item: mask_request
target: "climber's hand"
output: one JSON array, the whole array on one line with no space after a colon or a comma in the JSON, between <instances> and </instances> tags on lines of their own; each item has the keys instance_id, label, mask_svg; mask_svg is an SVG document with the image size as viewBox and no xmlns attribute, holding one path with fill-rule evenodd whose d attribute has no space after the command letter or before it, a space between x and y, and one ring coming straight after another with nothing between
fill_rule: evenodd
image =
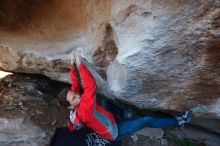
<instances>
[{"instance_id":1,"label":"climber's hand","mask_svg":"<svg viewBox=\"0 0 220 146\"><path fill-rule=\"evenodd\" d=\"M75 51L73 51L70 53L71 65L74 65L75 61L76 63L75 56Z\"/></svg>"},{"instance_id":2,"label":"climber's hand","mask_svg":"<svg viewBox=\"0 0 220 146\"><path fill-rule=\"evenodd\" d=\"M82 61L82 59L79 51L75 51L75 60L78 67L81 63Z\"/></svg>"}]
</instances>

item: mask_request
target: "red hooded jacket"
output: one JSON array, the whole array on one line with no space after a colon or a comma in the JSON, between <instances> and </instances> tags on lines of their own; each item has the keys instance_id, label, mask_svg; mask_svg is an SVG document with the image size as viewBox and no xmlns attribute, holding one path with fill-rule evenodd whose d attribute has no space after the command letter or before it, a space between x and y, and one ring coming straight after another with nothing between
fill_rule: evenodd
<instances>
[{"instance_id":1,"label":"red hooded jacket","mask_svg":"<svg viewBox=\"0 0 220 146\"><path fill-rule=\"evenodd\" d=\"M77 78L77 74L74 66L71 66L71 70L70 75L72 82L71 90L80 94L81 94L81 101L79 105L74 112L72 110L70 113L70 122L68 126L69 130L72 131L76 130L82 127L82 126L86 126L92 129L98 134L102 136L104 138L110 140L115 140L118 135L118 128L114 117L113 114L107 111L96 103L96 96L95 98L96 90L96 85L95 81L93 77L85 65L81 64L80 64L78 68L81 76L83 89L84 89L84 93L80 93L80 84Z\"/></svg>"}]
</instances>

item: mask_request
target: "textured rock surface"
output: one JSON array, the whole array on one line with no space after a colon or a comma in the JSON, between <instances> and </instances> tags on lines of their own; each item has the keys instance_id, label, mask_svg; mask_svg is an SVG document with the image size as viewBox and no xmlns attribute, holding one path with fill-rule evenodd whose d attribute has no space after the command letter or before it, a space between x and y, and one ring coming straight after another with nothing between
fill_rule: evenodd
<instances>
[{"instance_id":1,"label":"textured rock surface","mask_svg":"<svg viewBox=\"0 0 220 146\"><path fill-rule=\"evenodd\" d=\"M166 132L167 136L170 138L178 139L182 140L186 139L190 139L195 142L198 143L194 145L196 145L201 146L199 145L212 146L218 146L220 141L220 135L212 132L212 131L207 130L207 131L198 127L190 126L188 127L186 127L182 130L172 129L168 129Z\"/></svg>"},{"instance_id":2,"label":"textured rock surface","mask_svg":"<svg viewBox=\"0 0 220 146\"><path fill-rule=\"evenodd\" d=\"M63 127L67 125L68 121L68 110L60 105L59 107L59 103L56 98L56 97L59 92L65 85L57 82L52 81L44 77L29 76L19 75L12 75L0 80L0 146L44 146L49 144L50 140L54 133L56 127Z\"/></svg>"},{"instance_id":3,"label":"textured rock surface","mask_svg":"<svg viewBox=\"0 0 220 146\"><path fill-rule=\"evenodd\" d=\"M103 0L91 1L87 0L77 1L31 1L27 2L23 0L15 2L14 1L2 0L0 6L0 68L11 71L18 72L38 73L46 75L53 79L69 82L68 74L68 53L79 46L83 47L82 51L82 55L90 64L91 69L96 69L101 76L94 72L98 85L103 93L105 89L111 89L113 94L118 98L125 100L141 108L175 110L192 109L199 115L203 114L206 117L220 118L220 106L220 25L220 0L203 0L199 1L195 0L178 1L172 0L148 0L144 1L140 0L122 0L118 1L114 0L102 1Z\"/></svg>"},{"instance_id":4,"label":"textured rock surface","mask_svg":"<svg viewBox=\"0 0 220 146\"><path fill-rule=\"evenodd\" d=\"M135 133L138 135L145 136L157 139L159 139L163 138L164 132L162 129L158 128L147 128L149 127L145 128Z\"/></svg>"}]
</instances>

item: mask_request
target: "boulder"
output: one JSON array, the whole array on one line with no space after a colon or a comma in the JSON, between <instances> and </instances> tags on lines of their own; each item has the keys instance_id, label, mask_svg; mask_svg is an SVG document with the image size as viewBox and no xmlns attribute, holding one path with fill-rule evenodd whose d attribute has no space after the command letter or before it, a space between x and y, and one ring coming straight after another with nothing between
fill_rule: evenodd
<instances>
[{"instance_id":1,"label":"boulder","mask_svg":"<svg viewBox=\"0 0 220 146\"><path fill-rule=\"evenodd\" d=\"M75 1L29 1L21 0L15 2L4 0L0 2L0 68L6 71L40 74L46 75L52 79L69 83L71 82L68 75L69 69L69 53L73 50L80 48L83 57L96 79L100 91L112 97L126 101L140 108L170 110L180 111L187 109L192 109L198 116L220 118L220 47L220 4L219 0L188 0L184 1L164 0L129 1L125 0L91 1L87 0Z\"/></svg>"}]
</instances>

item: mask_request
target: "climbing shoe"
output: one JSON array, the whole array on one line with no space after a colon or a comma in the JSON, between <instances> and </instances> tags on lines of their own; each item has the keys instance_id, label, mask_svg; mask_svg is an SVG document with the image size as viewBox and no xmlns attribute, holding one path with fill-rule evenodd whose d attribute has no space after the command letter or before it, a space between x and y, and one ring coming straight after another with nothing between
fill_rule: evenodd
<instances>
[{"instance_id":1,"label":"climbing shoe","mask_svg":"<svg viewBox=\"0 0 220 146\"><path fill-rule=\"evenodd\" d=\"M182 112L177 116L176 117L176 118L178 122L179 127L180 126L185 124L186 123L190 122L192 118L192 111L188 110L190 111L186 111Z\"/></svg>"}]
</instances>

